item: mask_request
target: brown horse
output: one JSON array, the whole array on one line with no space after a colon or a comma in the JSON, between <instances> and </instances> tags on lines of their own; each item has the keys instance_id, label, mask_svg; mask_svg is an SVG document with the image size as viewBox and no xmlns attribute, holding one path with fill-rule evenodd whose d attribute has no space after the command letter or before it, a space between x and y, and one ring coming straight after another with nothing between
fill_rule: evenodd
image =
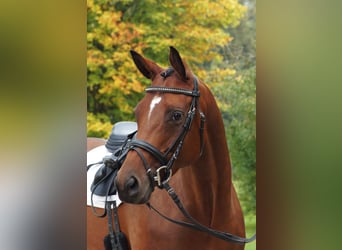
<instances>
[{"instance_id":1,"label":"brown horse","mask_svg":"<svg viewBox=\"0 0 342 250\"><path fill-rule=\"evenodd\" d=\"M244 244L239 244L228 242L205 233L174 224L161 217L144 204L148 203L170 218L185 221L189 221L179 210L165 190L157 188L158 184L154 182L157 170L163 165L170 165L170 159L174 157L171 165L172 175L168 182L167 176L170 172L162 173L159 179L169 184L176 192L189 214L202 224L213 229L227 232L243 237L245 233L243 215L232 181L230 160L222 118L214 97L206 85L197 79L175 49L171 46L169 58L171 68L165 69L135 52L131 52L134 62L141 73L152 81L151 87L147 89L147 93L137 106L135 112L138 128L136 135L136 142L128 153L117 175L116 184L120 198L125 202L119 206L119 217L121 229L127 237L131 249L136 250L170 249L175 250L187 249L239 250L244 249ZM87 223L88 227L88 249L103 249L102 241L104 236L108 234L107 220L96 218L88 207ZM165 158L167 163L161 161Z\"/></svg>"},{"instance_id":2,"label":"brown horse","mask_svg":"<svg viewBox=\"0 0 342 250\"><path fill-rule=\"evenodd\" d=\"M99 218L94 215L92 209L89 207L87 207L87 249L103 249L103 240L104 236L108 234L107 230L106 219L102 218ZM97 147L105 144L106 140L98 138L90 137L92 138L87 138L87 152ZM102 214L103 212L102 208L100 209Z\"/></svg>"}]
</instances>

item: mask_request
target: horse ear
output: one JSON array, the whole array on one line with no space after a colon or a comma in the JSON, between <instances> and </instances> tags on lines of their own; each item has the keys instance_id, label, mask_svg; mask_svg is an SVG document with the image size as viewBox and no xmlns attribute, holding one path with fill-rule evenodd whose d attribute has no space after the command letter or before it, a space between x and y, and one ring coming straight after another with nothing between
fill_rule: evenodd
<instances>
[{"instance_id":1,"label":"horse ear","mask_svg":"<svg viewBox=\"0 0 342 250\"><path fill-rule=\"evenodd\" d=\"M186 71L186 66L185 62L183 62L182 58L181 58L179 53L174 47L170 46L170 50L169 59L171 65L183 80L185 81L188 79Z\"/></svg>"},{"instance_id":2,"label":"horse ear","mask_svg":"<svg viewBox=\"0 0 342 250\"><path fill-rule=\"evenodd\" d=\"M136 52L132 50L130 52L134 62L136 66L143 75L147 78L152 80L156 75L162 71L162 68L160 67L155 63L145 58Z\"/></svg>"}]
</instances>

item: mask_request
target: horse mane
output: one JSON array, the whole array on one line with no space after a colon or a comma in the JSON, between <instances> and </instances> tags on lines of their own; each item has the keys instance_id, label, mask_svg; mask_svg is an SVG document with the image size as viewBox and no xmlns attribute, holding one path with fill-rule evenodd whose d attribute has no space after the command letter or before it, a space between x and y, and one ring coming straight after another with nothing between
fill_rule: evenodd
<instances>
[{"instance_id":1,"label":"horse mane","mask_svg":"<svg viewBox=\"0 0 342 250\"><path fill-rule=\"evenodd\" d=\"M200 99L205 96L206 100L200 100L200 108L204 111L206 118L207 133L210 138L217 148L220 148L220 160L222 163L222 159L226 159L226 164L231 169L229 149L227 143L225 129L221 112L218 106L215 98L209 87L200 80L201 86L200 92L206 92L202 94ZM222 135L224 135L224 140L222 140Z\"/></svg>"}]
</instances>

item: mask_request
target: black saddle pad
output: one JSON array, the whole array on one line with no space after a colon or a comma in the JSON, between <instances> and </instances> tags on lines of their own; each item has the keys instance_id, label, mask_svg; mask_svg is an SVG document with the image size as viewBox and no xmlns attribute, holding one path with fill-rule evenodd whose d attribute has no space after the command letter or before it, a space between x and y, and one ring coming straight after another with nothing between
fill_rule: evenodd
<instances>
[{"instance_id":1,"label":"black saddle pad","mask_svg":"<svg viewBox=\"0 0 342 250\"><path fill-rule=\"evenodd\" d=\"M127 142L128 138L133 137L137 130L137 122L122 121L124 122L119 122L114 125L112 132L107 141L105 146L113 155L107 156L103 159L103 164L96 173L93 182L91 186L91 191L95 194L99 196L105 196L112 195L116 194L116 188L114 182L118 171L124 159L127 152L123 152L123 145Z\"/></svg>"},{"instance_id":2,"label":"black saddle pad","mask_svg":"<svg viewBox=\"0 0 342 250\"><path fill-rule=\"evenodd\" d=\"M112 195L116 194L116 188L114 182L115 179L118 171L118 169L114 169L108 168L104 163L95 174L94 180L91 186L91 191L95 194L99 196L103 196Z\"/></svg>"}]
</instances>

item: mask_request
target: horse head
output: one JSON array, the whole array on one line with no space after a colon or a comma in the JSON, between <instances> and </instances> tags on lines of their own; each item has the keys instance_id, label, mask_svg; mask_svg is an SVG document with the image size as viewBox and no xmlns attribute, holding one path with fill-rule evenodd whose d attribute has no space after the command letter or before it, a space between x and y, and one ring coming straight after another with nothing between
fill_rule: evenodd
<instances>
[{"instance_id":1,"label":"horse head","mask_svg":"<svg viewBox=\"0 0 342 250\"><path fill-rule=\"evenodd\" d=\"M151 86L146 89L146 93L144 97L138 104L135 109L135 116L138 126L138 130L135 136L129 144L129 150L125 160L118 173L116 180L116 185L120 199L125 202L139 204L148 202L152 192L156 186L160 186L163 181L166 181L181 168L193 165L199 158L201 154L201 145L203 145L203 135L204 115L199 110L200 89L202 87L185 62L184 62L175 48L170 47L169 61L172 67L164 69L152 61L143 57L135 51L131 51L132 58L137 68L144 76L152 81Z\"/></svg>"}]
</instances>

